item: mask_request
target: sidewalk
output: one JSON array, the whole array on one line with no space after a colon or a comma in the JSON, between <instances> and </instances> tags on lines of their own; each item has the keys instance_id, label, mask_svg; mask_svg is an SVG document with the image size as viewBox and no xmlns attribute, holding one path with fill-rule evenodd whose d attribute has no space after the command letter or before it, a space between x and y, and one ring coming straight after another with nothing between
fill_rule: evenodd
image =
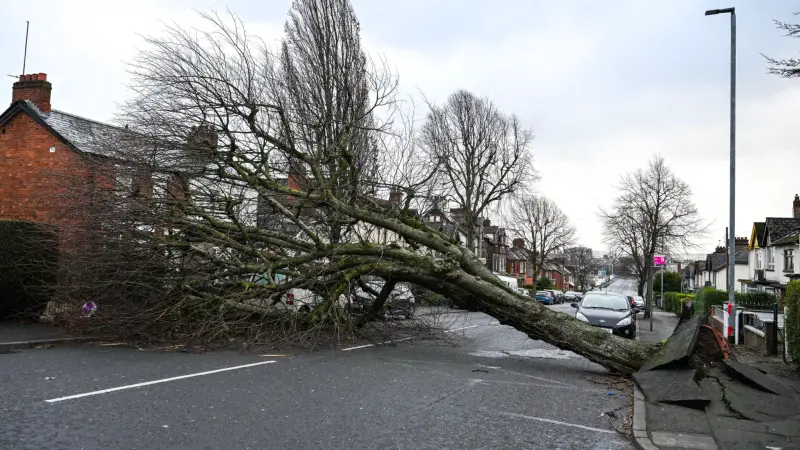
<instances>
[{"instance_id":1,"label":"sidewalk","mask_svg":"<svg viewBox=\"0 0 800 450\"><path fill-rule=\"evenodd\" d=\"M654 344L658 344L669 337L673 332L678 323L678 317L676 314L664 311L654 306L652 319L653 325L653 331L650 331L650 319L644 319L641 313L638 319L637 330L637 340L647 343Z\"/></svg>"},{"instance_id":2,"label":"sidewalk","mask_svg":"<svg viewBox=\"0 0 800 450\"><path fill-rule=\"evenodd\" d=\"M0 322L0 353L6 353L23 348L29 348L50 343L76 341L79 340L88 340L85 338L77 338L69 336L65 331L58 327L43 323L29 323L25 324L12 322Z\"/></svg>"},{"instance_id":3,"label":"sidewalk","mask_svg":"<svg viewBox=\"0 0 800 450\"><path fill-rule=\"evenodd\" d=\"M800 374L787 367L778 370L766 371L763 362L744 357L736 361L734 352L730 359L724 360L714 335L697 317L684 322L674 333L670 333L678 320L678 316L658 310L654 315L653 332L649 332L649 319L639 321L640 340L644 342L660 343L667 338L662 350L650 360L635 375L633 425L634 439L638 448L649 449L800 449L800 381L786 377L793 374L800 378Z\"/></svg>"}]
</instances>

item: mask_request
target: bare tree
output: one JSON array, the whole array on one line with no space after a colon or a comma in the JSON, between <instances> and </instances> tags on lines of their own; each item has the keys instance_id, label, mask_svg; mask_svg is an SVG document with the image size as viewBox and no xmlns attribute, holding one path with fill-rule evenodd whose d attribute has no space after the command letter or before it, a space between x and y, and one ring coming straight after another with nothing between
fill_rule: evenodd
<instances>
[{"instance_id":1,"label":"bare tree","mask_svg":"<svg viewBox=\"0 0 800 450\"><path fill-rule=\"evenodd\" d=\"M464 90L459 90L451 95L443 106L429 104L430 111L421 131L421 141L429 160L440 165L440 176L435 180L441 185L449 200L456 204L459 211L457 219L464 229L467 249L474 249L476 234L476 223L492 208L515 193L524 189L534 178L531 147L534 133L522 125L517 117L500 112L491 101Z\"/></svg>"},{"instance_id":2,"label":"bare tree","mask_svg":"<svg viewBox=\"0 0 800 450\"><path fill-rule=\"evenodd\" d=\"M155 270L148 272L147 291L123 310L108 304L106 315L120 312L114 325L127 330L159 329L168 336L182 330L201 336L217 336L252 329L240 324L257 324L269 318L285 319L275 300L297 289L314 294L310 310L288 315L294 326L307 334L326 326L333 330L353 324L345 303L350 289L366 288L365 280L378 278L386 282L375 296L386 299L395 283L407 283L442 295L459 304L477 303L480 309L536 339L540 339L623 373L635 371L655 350L651 346L613 336L530 301L505 285L471 252L449 236L424 225L414 211L415 195L439 172L457 167L455 157L419 167L416 147L391 119L396 111L396 83L384 66L371 61L359 46L356 16L347 0L297 0L289 17L286 42L277 54L247 34L242 22L207 15L212 31L169 29L164 37L147 39L148 46L132 66L134 97L125 107L123 121L131 126L123 147L120 141L101 140L97 145L126 150L119 157L131 162L131 168L171 177L155 208L151 202L137 215L121 214L105 239L117 239L120 256L132 245ZM477 159L467 166L478 181L466 183L474 187L486 186L487 192L478 203L465 196L475 217L528 180L530 135L514 120L496 112L474 114L470 108L493 108L487 100L464 102L464 125L485 131L462 136ZM124 285L128 282L108 271L110 282ZM401 167L380 167L393 160Z\"/></svg>"},{"instance_id":3,"label":"bare tree","mask_svg":"<svg viewBox=\"0 0 800 450\"><path fill-rule=\"evenodd\" d=\"M785 59L776 59L763 55L769 64L768 73L777 75L783 78L793 78L800 77L800 59L795 58ZM793 24L784 22L777 20L773 20L777 28L785 32L785 36L793 38L800 38L800 24ZM794 15L800 15L800 13L794 13Z\"/></svg>"},{"instance_id":4,"label":"bare tree","mask_svg":"<svg viewBox=\"0 0 800 450\"><path fill-rule=\"evenodd\" d=\"M540 269L548 259L552 255L574 245L576 237L576 230L567 217L555 202L545 197L539 196L519 197L515 200L512 210L512 217L515 229L524 239L527 247L531 250L530 255L534 274L537 278Z\"/></svg>"},{"instance_id":5,"label":"bare tree","mask_svg":"<svg viewBox=\"0 0 800 450\"><path fill-rule=\"evenodd\" d=\"M590 278L596 266L594 257L591 249L581 246L566 249L564 254L565 258L565 263L572 273L581 291L586 291L591 289L590 282Z\"/></svg>"},{"instance_id":6,"label":"bare tree","mask_svg":"<svg viewBox=\"0 0 800 450\"><path fill-rule=\"evenodd\" d=\"M640 169L623 177L618 187L619 194L610 210L601 210L600 214L604 227L605 239L609 247L619 249L623 255L632 259L638 280L637 292L641 295L650 276L653 258L657 251L668 253L675 253L692 247L694 239L703 235L706 228L692 199L691 190L687 183L677 178L661 156L654 156L645 169Z\"/></svg>"}]
</instances>

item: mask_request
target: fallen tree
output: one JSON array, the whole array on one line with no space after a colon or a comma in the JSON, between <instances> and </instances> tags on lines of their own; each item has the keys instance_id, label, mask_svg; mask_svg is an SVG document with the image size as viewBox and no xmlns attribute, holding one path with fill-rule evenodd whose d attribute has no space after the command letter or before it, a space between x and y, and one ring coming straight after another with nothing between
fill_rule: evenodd
<instances>
[{"instance_id":1,"label":"fallen tree","mask_svg":"<svg viewBox=\"0 0 800 450\"><path fill-rule=\"evenodd\" d=\"M130 128L118 140L100 139L94 144L119 153L116 159L127 162L116 170L151 173L154 186L146 208L137 208L135 216L118 213L98 219L111 237L146 254L161 278L156 288L147 288L148 298L133 301L137 327L171 318L166 328L228 326L232 310L250 317L269 316L280 298L300 288L318 298L308 313L294 316L305 327L352 322L341 306L350 289L364 276L420 286L462 305L470 304L532 337L572 351L606 367L624 373L634 372L655 349L638 342L615 337L513 292L450 234L430 228L421 219L421 208L430 198L431 181L446 161L431 161L415 150L413 131L401 126L400 104L396 100L396 82L384 65L369 59L360 47L356 15L347 0L304 0L293 3L282 46L276 53L249 36L238 20L205 15L213 30L209 32L171 28L164 37L147 39L149 46L131 66L135 98L126 105L120 121ZM117 268L107 277L126 284L125 270ZM501 139L494 145L518 145Z\"/></svg>"}]
</instances>

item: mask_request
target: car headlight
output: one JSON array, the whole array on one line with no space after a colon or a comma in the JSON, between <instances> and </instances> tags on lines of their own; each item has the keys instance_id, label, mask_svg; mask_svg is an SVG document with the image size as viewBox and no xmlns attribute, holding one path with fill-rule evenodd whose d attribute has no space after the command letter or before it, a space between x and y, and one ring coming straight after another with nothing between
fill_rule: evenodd
<instances>
[{"instance_id":1,"label":"car headlight","mask_svg":"<svg viewBox=\"0 0 800 450\"><path fill-rule=\"evenodd\" d=\"M615 325L619 326L623 326L630 325L632 321L631 316L627 316L621 320Z\"/></svg>"},{"instance_id":2,"label":"car headlight","mask_svg":"<svg viewBox=\"0 0 800 450\"><path fill-rule=\"evenodd\" d=\"M586 317L586 316L579 312L577 312L575 317L576 317L577 320L585 322L588 322L588 320Z\"/></svg>"}]
</instances>

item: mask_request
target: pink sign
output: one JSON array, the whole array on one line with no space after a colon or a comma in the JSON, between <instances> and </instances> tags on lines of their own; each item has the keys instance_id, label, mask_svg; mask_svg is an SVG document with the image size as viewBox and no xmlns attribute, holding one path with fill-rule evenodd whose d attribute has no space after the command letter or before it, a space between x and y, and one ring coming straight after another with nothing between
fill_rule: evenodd
<instances>
[{"instance_id":1,"label":"pink sign","mask_svg":"<svg viewBox=\"0 0 800 450\"><path fill-rule=\"evenodd\" d=\"M666 256L662 255L654 255L653 259L654 265L658 266L662 266L666 265Z\"/></svg>"}]
</instances>

